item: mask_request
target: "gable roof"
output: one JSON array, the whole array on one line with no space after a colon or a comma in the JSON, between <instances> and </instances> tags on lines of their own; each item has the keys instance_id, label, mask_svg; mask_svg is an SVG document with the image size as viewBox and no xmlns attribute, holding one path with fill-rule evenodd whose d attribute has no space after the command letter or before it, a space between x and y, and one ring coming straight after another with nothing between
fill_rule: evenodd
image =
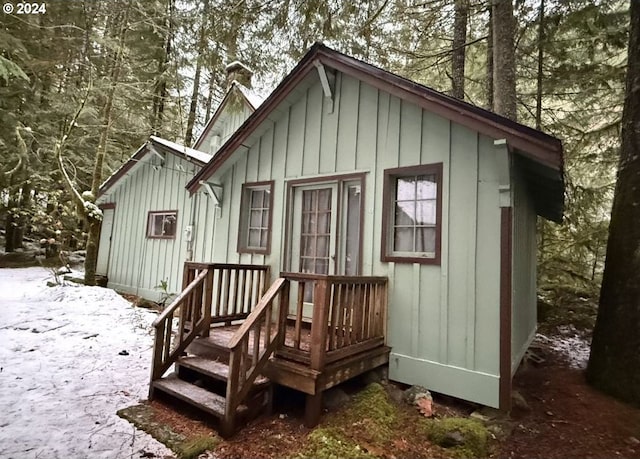
<instances>
[{"instance_id":1,"label":"gable roof","mask_svg":"<svg viewBox=\"0 0 640 459\"><path fill-rule=\"evenodd\" d=\"M232 91L236 90L241 95L242 99L253 113L265 100L251 89L243 85L234 79L230 85L223 99L211 117L207 122L203 130L194 143L194 148L199 148L202 144L211 130L219 119L229 101L230 103Z\"/></svg>"},{"instance_id":2,"label":"gable roof","mask_svg":"<svg viewBox=\"0 0 640 459\"><path fill-rule=\"evenodd\" d=\"M337 70L427 110L495 139L506 139L509 149L528 160L523 164L533 164L534 168L525 166L529 187L539 187L545 192L537 198L538 194L534 193L536 209L539 214L554 221L561 221L564 207L564 172L562 144L559 139L458 99L451 97L415 82L329 48L317 42L262 104L225 143L218 151L215 156L186 186L191 193L196 191L201 181L210 177L226 162L247 139L296 88L310 73L315 71L318 64Z\"/></svg>"},{"instance_id":3,"label":"gable roof","mask_svg":"<svg viewBox=\"0 0 640 459\"><path fill-rule=\"evenodd\" d=\"M176 143L156 136L150 136L149 140L142 145L131 157L128 161L123 164L103 182L99 189L98 197L102 196L119 183L121 179L134 170L141 164L146 155L150 153L155 149L158 153L168 153L185 159L200 167L204 166L211 158L212 156L208 154Z\"/></svg>"}]
</instances>

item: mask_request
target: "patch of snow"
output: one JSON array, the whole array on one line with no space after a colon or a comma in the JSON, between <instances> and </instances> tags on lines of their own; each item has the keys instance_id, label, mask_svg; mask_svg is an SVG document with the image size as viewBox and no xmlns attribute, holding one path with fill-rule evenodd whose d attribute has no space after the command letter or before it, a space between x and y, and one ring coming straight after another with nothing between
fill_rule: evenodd
<instances>
[{"instance_id":1,"label":"patch of snow","mask_svg":"<svg viewBox=\"0 0 640 459\"><path fill-rule=\"evenodd\" d=\"M540 334L536 334L536 340L544 344L561 355L569 364L570 368L581 369L586 369L590 353L590 341L580 333L572 326L562 326L558 328L559 334L550 336Z\"/></svg>"},{"instance_id":2,"label":"patch of snow","mask_svg":"<svg viewBox=\"0 0 640 459\"><path fill-rule=\"evenodd\" d=\"M156 314L144 309L135 308L112 290L71 284L46 288L46 281L51 279L51 273L43 268L18 269L0 269L0 388L0 413L0 457L15 458L60 458L77 457L110 458L141 457L141 451L158 457L173 456L166 447L116 415L117 410L137 403L147 395L153 338L149 328ZM129 355L118 355L125 349Z\"/></svg>"},{"instance_id":3,"label":"patch of snow","mask_svg":"<svg viewBox=\"0 0 640 459\"><path fill-rule=\"evenodd\" d=\"M150 136L150 139L155 142L159 143L175 151L179 152L196 159L203 163L207 163L212 157L210 154L197 150L184 146L156 136Z\"/></svg>"}]
</instances>

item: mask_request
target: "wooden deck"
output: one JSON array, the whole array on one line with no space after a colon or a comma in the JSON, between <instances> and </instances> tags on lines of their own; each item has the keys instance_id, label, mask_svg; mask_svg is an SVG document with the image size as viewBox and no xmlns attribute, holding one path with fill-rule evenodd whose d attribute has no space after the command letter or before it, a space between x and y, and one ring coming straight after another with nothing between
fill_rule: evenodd
<instances>
[{"instance_id":1,"label":"wooden deck","mask_svg":"<svg viewBox=\"0 0 640 459\"><path fill-rule=\"evenodd\" d=\"M269 408L273 400L267 387L269 382L289 387L307 394L305 423L310 426L317 424L321 413L323 391L365 372L388 363L389 348L385 346L387 279L382 277L334 276L294 273L283 273L267 288L269 270L268 266L186 263L182 292L154 323L156 335L149 397L157 390L188 402L222 419L222 432L229 435L236 427L236 417L242 412L255 412L254 402ZM206 388L189 388L190 384L203 379L209 381ZM177 374L165 376L166 371L175 363ZM304 301L311 295L314 303ZM208 396L207 391L221 392Z\"/></svg>"}]
</instances>

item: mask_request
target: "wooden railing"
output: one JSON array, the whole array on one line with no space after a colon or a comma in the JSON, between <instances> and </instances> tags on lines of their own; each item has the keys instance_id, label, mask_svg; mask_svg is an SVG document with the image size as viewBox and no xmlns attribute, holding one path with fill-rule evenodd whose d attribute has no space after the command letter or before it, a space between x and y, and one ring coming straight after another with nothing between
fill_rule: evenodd
<instances>
[{"instance_id":1,"label":"wooden railing","mask_svg":"<svg viewBox=\"0 0 640 459\"><path fill-rule=\"evenodd\" d=\"M321 371L325 365L353 354L384 344L387 301L387 277L343 276L321 275L298 273L280 273L282 277L292 282L292 290L297 283L297 299L295 303L295 314L289 316L289 321L293 321L293 336L284 342L279 352L286 356L309 364L312 369ZM313 287L313 304L305 304L305 291ZM312 308L311 317L305 317L304 306ZM308 333L308 339L303 339L302 333Z\"/></svg>"},{"instance_id":2,"label":"wooden railing","mask_svg":"<svg viewBox=\"0 0 640 459\"><path fill-rule=\"evenodd\" d=\"M188 283L180 294L175 299L159 316L153 323L155 330L155 336L152 367L151 372L151 381L160 378L182 353L198 334L207 335L210 326L210 322L213 282L213 270L206 268L199 268L191 274L184 276L183 281ZM180 319L176 322L176 318Z\"/></svg>"},{"instance_id":3,"label":"wooden railing","mask_svg":"<svg viewBox=\"0 0 640 459\"><path fill-rule=\"evenodd\" d=\"M227 429L232 430L234 425L234 419L237 408L248 394L255 379L260 374L269 358L283 342L286 330L286 317L289 300L289 281L280 277L271 286L258 303L251 313L229 341L228 345L230 349L229 374L226 396L225 424Z\"/></svg>"},{"instance_id":4,"label":"wooden railing","mask_svg":"<svg viewBox=\"0 0 640 459\"><path fill-rule=\"evenodd\" d=\"M155 330L155 341L151 377L152 381L161 377L197 336L209 336L211 324L221 322L229 324L233 321L243 319L250 315L265 291L270 275L269 266L253 265L185 262L183 274L183 290L153 323Z\"/></svg>"}]
</instances>

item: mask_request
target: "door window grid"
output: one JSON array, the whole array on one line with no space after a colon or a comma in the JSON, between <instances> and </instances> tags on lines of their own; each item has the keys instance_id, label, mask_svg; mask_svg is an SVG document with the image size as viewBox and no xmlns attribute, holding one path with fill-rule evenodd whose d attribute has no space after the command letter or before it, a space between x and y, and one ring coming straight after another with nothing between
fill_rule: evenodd
<instances>
[{"instance_id":1,"label":"door window grid","mask_svg":"<svg viewBox=\"0 0 640 459\"><path fill-rule=\"evenodd\" d=\"M300 260L301 272L320 274L329 274L330 250L331 212L331 189L320 189L316 190L303 190L302 222Z\"/></svg>"}]
</instances>

